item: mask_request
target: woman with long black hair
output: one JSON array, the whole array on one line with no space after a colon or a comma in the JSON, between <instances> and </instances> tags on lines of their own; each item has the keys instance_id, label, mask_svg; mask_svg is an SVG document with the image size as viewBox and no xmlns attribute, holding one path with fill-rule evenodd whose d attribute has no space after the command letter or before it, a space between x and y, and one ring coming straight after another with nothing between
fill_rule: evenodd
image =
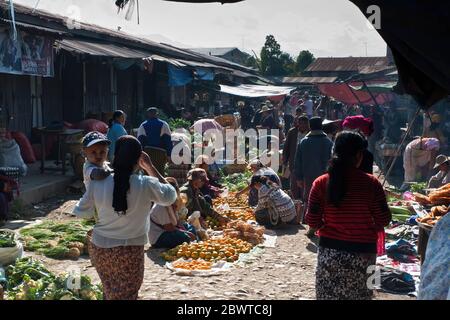
<instances>
[{"instance_id":1,"label":"woman with long black hair","mask_svg":"<svg viewBox=\"0 0 450 320\"><path fill-rule=\"evenodd\" d=\"M367 145L364 138L360 133L345 131L337 135L334 149L334 153L327 173L314 181L309 200L306 221L311 228L318 229L319 240L318 259L316 274L316 295L319 300L333 300L348 299L352 300L371 299L373 291L368 287L367 282L369 276L368 267L376 264L377 244L378 232L390 222L391 216L382 186L375 177L359 169L363 159L363 154Z\"/></svg>"},{"instance_id":2,"label":"woman with long black hair","mask_svg":"<svg viewBox=\"0 0 450 320\"><path fill-rule=\"evenodd\" d=\"M123 136L118 139L116 147L113 166L114 174L103 180L92 181L89 185L85 194L76 206L74 213L78 216L84 218L92 218L96 210L98 213L98 221L94 227L89 248L90 258L100 277L104 290L104 298L108 300L136 300L143 281L144 271L144 245L148 243L149 218L152 202L165 206L170 206L176 201L177 195L175 189L157 172L147 154L143 152L141 144L134 136ZM137 174L139 168L147 172L148 176Z\"/></svg>"},{"instance_id":3,"label":"woman with long black hair","mask_svg":"<svg viewBox=\"0 0 450 320\"><path fill-rule=\"evenodd\" d=\"M113 113L112 119L109 120L109 128L107 133L107 137L109 141L111 141L109 148L108 158L111 163L114 157L115 151L116 141L122 136L127 135L127 131L124 127L126 120L126 114L122 110L118 110Z\"/></svg>"}]
</instances>

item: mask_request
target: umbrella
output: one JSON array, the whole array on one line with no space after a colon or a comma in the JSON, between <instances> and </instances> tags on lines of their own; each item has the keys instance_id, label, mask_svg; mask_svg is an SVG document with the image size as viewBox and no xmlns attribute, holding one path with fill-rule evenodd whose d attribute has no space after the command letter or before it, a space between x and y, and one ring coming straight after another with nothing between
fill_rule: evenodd
<instances>
[{"instance_id":1,"label":"umbrella","mask_svg":"<svg viewBox=\"0 0 450 320\"><path fill-rule=\"evenodd\" d=\"M193 130L199 130L201 134L203 134L208 130L218 130L222 132L224 129L218 122L213 119L203 119L196 121L192 127L190 128Z\"/></svg>"}]
</instances>

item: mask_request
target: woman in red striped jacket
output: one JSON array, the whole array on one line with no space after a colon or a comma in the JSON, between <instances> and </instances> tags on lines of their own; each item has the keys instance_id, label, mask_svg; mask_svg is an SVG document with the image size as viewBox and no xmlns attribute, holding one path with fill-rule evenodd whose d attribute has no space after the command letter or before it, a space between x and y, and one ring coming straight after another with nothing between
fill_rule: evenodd
<instances>
[{"instance_id":1,"label":"woman in red striped jacket","mask_svg":"<svg viewBox=\"0 0 450 320\"><path fill-rule=\"evenodd\" d=\"M375 177L358 169L361 164L366 146L365 139L360 133L345 131L337 136L333 154L328 173L316 179L311 190L306 217L306 221L311 228L318 229L319 240L318 259L316 274L316 295L319 300L330 299L334 300L347 299L353 300L364 299L371 299L372 291L368 286L368 267L376 264L377 242L377 233L390 222L391 216L382 186Z\"/></svg>"}]
</instances>

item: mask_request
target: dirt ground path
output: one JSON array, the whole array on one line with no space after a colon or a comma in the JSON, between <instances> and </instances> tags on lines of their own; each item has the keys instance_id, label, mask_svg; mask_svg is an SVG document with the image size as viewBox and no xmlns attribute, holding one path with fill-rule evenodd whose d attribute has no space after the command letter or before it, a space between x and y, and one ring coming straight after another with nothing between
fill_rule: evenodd
<instances>
[{"instance_id":1,"label":"dirt ground path","mask_svg":"<svg viewBox=\"0 0 450 320\"><path fill-rule=\"evenodd\" d=\"M264 253L253 262L245 266L232 268L230 272L224 275L209 277L189 277L175 275L165 267L163 259L159 256L162 251L149 248L146 252L144 282L140 291L140 299L166 299L170 300L179 299L208 300L240 300L253 299L257 300L300 299L315 299L315 284L316 244L305 236L305 228L301 226L290 226L276 231L278 237L276 248L265 248ZM65 272L71 267L77 267L81 269L82 273L90 276L96 284L100 281L88 258L81 258L76 261L64 260L56 260L38 256L50 270L59 273ZM65 198L54 199L36 206L40 212L47 212L47 218L56 219L70 219L63 212L68 205L67 200L73 200L73 195ZM376 293L375 299L411 299L408 297ZM29 256L35 254L25 253Z\"/></svg>"}]
</instances>

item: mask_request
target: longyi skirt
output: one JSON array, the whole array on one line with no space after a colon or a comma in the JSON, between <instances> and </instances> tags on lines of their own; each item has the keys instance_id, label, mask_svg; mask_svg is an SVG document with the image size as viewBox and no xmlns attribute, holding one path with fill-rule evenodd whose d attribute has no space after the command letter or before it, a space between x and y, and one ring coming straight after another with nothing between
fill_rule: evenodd
<instances>
[{"instance_id":1,"label":"longyi skirt","mask_svg":"<svg viewBox=\"0 0 450 320\"><path fill-rule=\"evenodd\" d=\"M371 273L368 273L368 267L376 264L376 254L371 254L353 253L332 249L326 248L319 246L318 253L318 258L316 274L316 298L319 300L371 300L373 292L368 285L368 280Z\"/></svg>"},{"instance_id":2,"label":"longyi skirt","mask_svg":"<svg viewBox=\"0 0 450 320\"><path fill-rule=\"evenodd\" d=\"M100 277L103 286L104 300L137 300L139 290L143 282L144 274L144 246L125 246L110 248L102 248L95 246L91 241L89 244L89 252L92 263Z\"/></svg>"}]
</instances>

